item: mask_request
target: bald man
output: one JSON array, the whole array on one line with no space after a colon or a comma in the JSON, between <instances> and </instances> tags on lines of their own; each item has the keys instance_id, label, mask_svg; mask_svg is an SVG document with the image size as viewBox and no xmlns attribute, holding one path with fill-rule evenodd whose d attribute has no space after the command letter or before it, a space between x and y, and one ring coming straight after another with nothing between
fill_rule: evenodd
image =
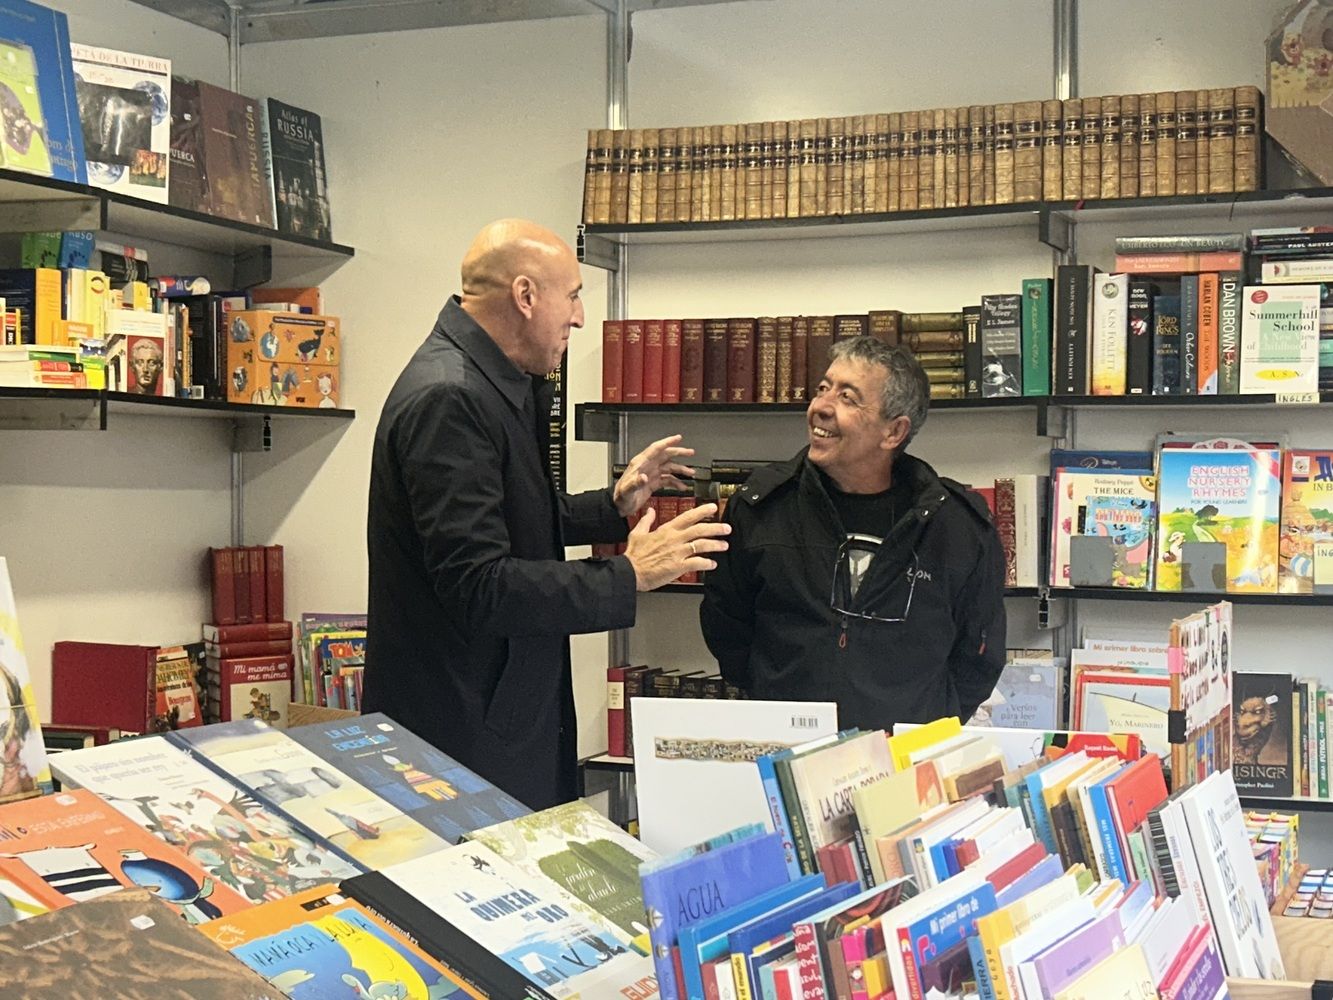
<instances>
[{"instance_id":1,"label":"bald man","mask_svg":"<svg viewBox=\"0 0 1333 1000\"><path fill-rule=\"evenodd\" d=\"M637 592L654 589L691 570L712 570L730 527L712 521L714 505L705 505L649 533L653 518L649 510L631 533L624 518L644 508L655 488L681 488L692 473L678 435L658 441L636 456L614 487L571 496L557 492L550 478L545 442L550 402L547 374L559 365L573 329L583 327L580 267L570 247L550 230L519 220L501 220L479 233L462 262L462 294L447 301L433 329L391 389L378 424L373 451L368 517L369 619L363 710L384 712L531 807L538 810L574 798L576 789L576 723L567 636L632 626ZM564 546L627 540L625 556L565 562Z\"/></svg>"}]
</instances>

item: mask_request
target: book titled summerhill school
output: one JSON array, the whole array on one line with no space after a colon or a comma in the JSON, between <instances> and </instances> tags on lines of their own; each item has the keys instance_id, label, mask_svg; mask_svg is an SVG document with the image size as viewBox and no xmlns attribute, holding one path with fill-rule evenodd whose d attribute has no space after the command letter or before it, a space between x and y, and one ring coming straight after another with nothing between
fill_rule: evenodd
<instances>
[{"instance_id":1,"label":"book titled summerhill school","mask_svg":"<svg viewBox=\"0 0 1333 1000\"><path fill-rule=\"evenodd\" d=\"M209 5L143 0L0 0L0 950L6 998L540 1000L1317 1000L1333 978L1333 681L1325 630L1333 593L1333 11L1321 0L933 0L537 0L507 5L375 0ZM728 545L636 599L623 629L551 636L546 608L487 623L481 639L502 651L487 691L454 683L476 665L405 633L431 667L415 723L380 710L392 673L381 606L368 598L376 522L367 491L384 453L400 458L420 550L452 567L443 518L499 524L476 543L546 585L622 569L649 542L682 548L700 517L731 523ZM467 386L527 422L499 459L465 456L465 512L381 418L404 366L461 337L489 360ZM517 327L569 334L558 363L520 386L495 328L455 326L479 291L455 270L479 228L519 218L558 235L582 284L556 306L549 280ZM999 674L969 716L862 717L899 678L964 689L979 647ZM674 434L688 453L594 546L565 488L615 499ZM884 495L847 495L827 461L908 416ZM931 561L927 534L956 504L995 555L992 572ZM502 479L519 467L552 513L550 558L528 560ZM435 436L428 464L454 461L449 393L434 385L412 420ZM572 775L534 810L530 792L556 769L527 755L512 723L550 740ZM724 592L767 610L729 609L731 660L710 626ZM602 621L590 588L552 584L542 592ZM925 467L945 499L898 497ZM476 747L448 742L472 712L486 720ZM949 671L921 653L948 626ZM508 433L477 409L479 443ZM557 706L533 678L558 668ZM877 566L899 565L883 606ZM421 593L457 587L446 565Z\"/></svg>"}]
</instances>

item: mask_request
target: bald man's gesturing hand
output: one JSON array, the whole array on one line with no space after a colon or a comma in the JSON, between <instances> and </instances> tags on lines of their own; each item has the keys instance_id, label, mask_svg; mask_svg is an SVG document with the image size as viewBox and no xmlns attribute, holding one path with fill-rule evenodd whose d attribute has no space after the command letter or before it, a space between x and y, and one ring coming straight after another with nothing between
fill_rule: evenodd
<instances>
[{"instance_id":1,"label":"bald man's gesturing hand","mask_svg":"<svg viewBox=\"0 0 1333 1000\"><path fill-rule=\"evenodd\" d=\"M692 488L678 477L693 478L694 470L676 460L694 454L694 449L678 446L683 437L678 434L654 442L633 457L614 489L614 500L617 511L622 517L628 517L643 508L656 490L665 488L688 491Z\"/></svg>"},{"instance_id":2,"label":"bald man's gesturing hand","mask_svg":"<svg viewBox=\"0 0 1333 1000\"><path fill-rule=\"evenodd\" d=\"M709 503L677 516L654 530L656 512L650 507L629 535L625 554L635 571L637 591L650 591L673 581L690 571L710 571L716 569L716 562L709 556L727 550L728 544L724 537L731 532L730 525L712 520L717 511L717 504Z\"/></svg>"}]
</instances>

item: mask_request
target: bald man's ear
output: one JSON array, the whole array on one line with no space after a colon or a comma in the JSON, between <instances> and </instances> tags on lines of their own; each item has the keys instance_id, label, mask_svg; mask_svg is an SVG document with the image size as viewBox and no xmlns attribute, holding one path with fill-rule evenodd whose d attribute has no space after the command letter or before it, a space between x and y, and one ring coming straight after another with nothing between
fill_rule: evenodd
<instances>
[{"instance_id":1,"label":"bald man's ear","mask_svg":"<svg viewBox=\"0 0 1333 1000\"><path fill-rule=\"evenodd\" d=\"M511 283L511 296L516 309L527 319L531 319L534 311L537 288L535 281L526 275L517 275Z\"/></svg>"}]
</instances>

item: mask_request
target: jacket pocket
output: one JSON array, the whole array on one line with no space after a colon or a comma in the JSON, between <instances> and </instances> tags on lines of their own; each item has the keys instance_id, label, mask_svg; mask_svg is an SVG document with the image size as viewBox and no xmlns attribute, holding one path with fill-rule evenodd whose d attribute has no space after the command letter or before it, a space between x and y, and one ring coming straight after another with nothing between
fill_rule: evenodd
<instances>
[{"instance_id":1,"label":"jacket pocket","mask_svg":"<svg viewBox=\"0 0 1333 1000\"><path fill-rule=\"evenodd\" d=\"M484 722L487 727L495 732L507 735L513 731L515 718L531 691L528 674L533 657L531 645L520 639L510 639L506 641L507 653L503 666L486 708Z\"/></svg>"}]
</instances>

